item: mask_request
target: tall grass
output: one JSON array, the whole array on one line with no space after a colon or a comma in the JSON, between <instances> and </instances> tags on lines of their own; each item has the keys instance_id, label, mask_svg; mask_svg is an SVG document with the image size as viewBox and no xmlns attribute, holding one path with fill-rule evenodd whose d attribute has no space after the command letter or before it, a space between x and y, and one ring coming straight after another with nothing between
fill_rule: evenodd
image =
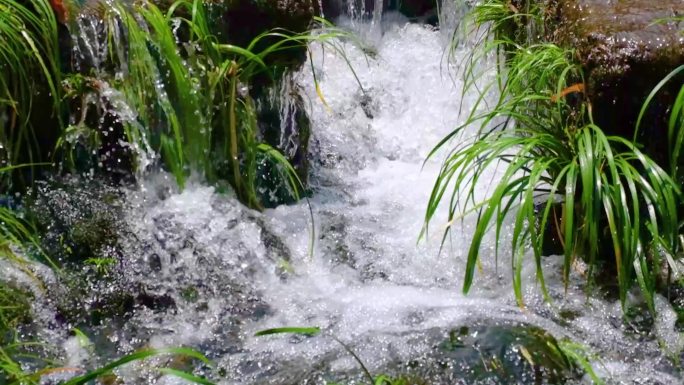
<instances>
[{"instance_id":1,"label":"tall grass","mask_svg":"<svg viewBox=\"0 0 684 385\"><path fill-rule=\"evenodd\" d=\"M497 259L503 226L510 219L512 228L510 255L514 291L518 302L523 307L522 270L524 258L531 254L536 268L536 277L546 296L542 258L544 241L553 236L559 237L564 256L563 275L567 287L572 266L578 257L588 262L588 280L593 283L599 270L613 272L618 285L621 304L625 306L628 292L635 285L639 286L650 310L655 311L653 298L661 271L668 268L676 269L674 258L679 248L679 206L682 199L680 188L674 177L640 150L638 144L624 138L608 136L592 122L590 104L583 95L584 85L582 71L573 61L574 53L551 44L520 44L497 31L481 42L480 58L494 53L503 63L494 79L477 90L475 84L484 82L473 68L466 68L466 89L481 95L463 123L438 143L428 157L434 157L439 150L450 147L428 203L425 219L425 232L441 204L447 206L449 222L443 237L448 235L452 224L468 215L476 215L476 224L465 265L464 293L471 288L486 232L495 231ZM488 1L475 8L475 20L486 21L494 28L508 18L498 1ZM670 138L678 138L682 127L678 112L673 114ZM476 185L491 182L490 195L476 196ZM499 91L499 97L489 106L484 95L493 90ZM682 141L674 141L670 147L676 160ZM498 4L498 20L493 20L493 4ZM501 176L496 180L489 179L496 168ZM453 144L455 139L465 139L464 144Z\"/></svg>"},{"instance_id":2,"label":"tall grass","mask_svg":"<svg viewBox=\"0 0 684 385\"><path fill-rule=\"evenodd\" d=\"M144 148L149 143L153 150L161 154L162 163L174 176L182 189L190 173L197 172L210 184L225 178L231 185L240 200L252 208L262 208L256 189L259 165L264 162L273 162L294 198L299 199L302 183L294 168L278 150L260 140L255 103L250 94L250 86L256 78L277 76L279 72L267 59L286 50L305 49L310 42L325 43L347 34L318 19L327 28L316 33L293 33L279 28L256 36L245 48L220 42L211 29L207 11L202 0L181 0L173 3L165 13L152 3L137 3L129 7L119 4L105 5L104 17L107 22L107 42L109 46L109 60L122 72L111 77L111 85L121 91L138 116L136 122L124 122L128 141Z\"/></svg>"},{"instance_id":3,"label":"tall grass","mask_svg":"<svg viewBox=\"0 0 684 385\"><path fill-rule=\"evenodd\" d=\"M257 189L260 165L270 162L295 200L299 199L302 189L300 177L279 150L263 142L258 129L256 108L249 89L258 77L261 87L265 78L275 80L283 71L272 57L282 57L283 51L306 50L309 43L316 42L327 44L333 39L350 35L318 19L317 24L326 27L315 33L294 33L281 29L263 32L243 48L220 41L212 29L214 23L202 0L182 0L165 4L164 10L150 2L103 2L91 6L105 22L106 34L100 38L108 53L105 64L95 74L94 84L83 87L74 87L80 77L87 78L92 74L62 74L58 38L58 24L48 0L21 2L14 0L0 0L0 119L7 121L0 128L1 155L8 164L41 162L39 154L58 154L53 160L59 162L62 155L72 160L73 149L87 141L89 154L104 142L101 137L107 134L86 126L87 107L84 95L110 88L118 90L137 116L120 118L127 141L134 147L159 155L163 166L173 174L179 186L183 188L189 175L194 172L210 183L227 179L241 201L253 208L262 208ZM58 149L46 148L45 127L33 127L34 101L44 102L44 97L35 99L36 89L51 99L50 112L42 105L38 106L43 117L52 113ZM80 117L76 117L76 123L64 128L61 112L70 109L78 113L79 107L70 104L81 96ZM73 169L75 162L71 160L66 166ZM111 106L105 106L106 113L111 113Z\"/></svg>"},{"instance_id":4,"label":"tall grass","mask_svg":"<svg viewBox=\"0 0 684 385\"><path fill-rule=\"evenodd\" d=\"M6 124L0 124L0 144L5 150L5 159L0 158L0 167L3 162L11 164L40 162L41 149L39 143L42 138L38 137L31 121L32 115L52 116L55 129L61 129L60 99L61 92L60 88L61 72L56 18L48 0L37 0L28 2L12 0L0 0L0 115L5 113L8 118ZM39 100L49 100L48 106L34 104ZM47 98L35 96L40 93L48 94Z\"/></svg>"}]
</instances>

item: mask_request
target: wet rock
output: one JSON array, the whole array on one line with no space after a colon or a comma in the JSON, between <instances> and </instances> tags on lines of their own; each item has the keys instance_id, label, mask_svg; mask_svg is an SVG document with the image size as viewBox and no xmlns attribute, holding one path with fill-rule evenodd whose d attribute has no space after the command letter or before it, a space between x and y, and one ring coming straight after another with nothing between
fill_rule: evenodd
<instances>
[{"instance_id":1,"label":"wet rock","mask_svg":"<svg viewBox=\"0 0 684 385\"><path fill-rule=\"evenodd\" d=\"M379 102L369 93L365 92L361 92L358 97L359 99L359 103L364 113L368 119L373 119L378 112L380 108Z\"/></svg>"},{"instance_id":2,"label":"wet rock","mask_svg":"<svg viewBox=\"0 0 684 385\"><path fill-rule=\"evenodd\" d=\"M62 315L66 315L70 321L83 322L84 319L89 325L98 326L118 318L124 318L130 315L135 307L135 299L131 294L119 291L108 296L104 296L99 298L86 307L81 307L78 305L67 308L61 308ZM90 293L84 293L87 295Z\"/></svg>"},{"instance_id":3,"label":"wet rock","mask_svg":"<svg viewBox=\"0 0 684 385\"><path fill-rule=\"evenodd\" d=\"M128 270L132 264L123 241L134 237L123 213L128 207L124 200L124 192L95 180L82 181L74 177L39 183L37 189L29 195L26 201L28 214L40 228L42 245L50 259L65 267L61 279L65 295L55 296L54 301L64 322L85 322L89 325L100 325L112 319L125 319L137 307L144 307L156 311L166 311L175 308L175 301L167 295L146 292L146 288L131 277ZM152 252L147 258L147 263L152 273L157 273L163 268L161 258Z\"/></svg>"},{"instance_id":4,"label":"wet rock","mask_svg":"<svg viewBox=\"0 0 684 385\"><path fill-rule=\"evenodd\" d=\"M412 384L560 384L579 379L580 375L571 362L562 352L555 338L541 328L528 324L483 322L474 322L468 326L459 326L449 329L436 328L399 334L383 333L379 336L363 336L356 339L354 344L349 346L362 360L373 355L366 349L381 348L383 357L403 354L396 351L397 346L431 346L429 350L417 356L406 359L400 359L378 366L368 366L371 374L385 374L395 378L411 379ZM322 380L339 383L362 383L367 380L356 362L353 368L340 369L340 364L332 363L350 354L344 347L321 356L317 362L308 362L305 367L296 363L278 363L270 364L271 369L277 373L277 383L287 384L318 383ZM382 346L388 334L392 334L392 344L386 347ZM367 359L366 365L371 365L372 359Z\"/></svg>"},{"instance_id":5,"label":"wet rock","mask_svg":"<svg viewBox=\"0 0 684 385\"><path fill-rule=\"evenodd\" d=\"M322 0L323 14L327 19L333 19L350 12L355 14L347 16L365 17L370 18L373 14L377 5L382 4L382 12L393 11L398 11L405 16L414 21L427 22L433 24L437 23L437 16L438 0L383 0L379 2L375 0Z\"/></svg>"},{"instance_id":6,"label":"wet rock","mask_svg":"<svg viewBox=\"0 0 684 385\"><path fill-rule=\"evenodd\" d=\"M139 304L152 310L158 312L165 312L175 308L176 304L174 299L171 295L167 294L155 295L147 293L143 291L144 292L139 293L136 299Z\"/></svg>"},{"instance_id":7,"label":"wet rock","mask_svg":"<svg viewBox=\"0 0 684 385\"><path fill-rule=\"evenodd\" d=\"M314 16L321 15L318 0L285 0L275 1L253 0L226 0L212 5L211 12L214 16L212 21L219 39L243 47L248 46L254 38L275 28L279 28L294 33L306 32L312 24ZM306 60L306 48L300 46L277 53L266 58L266 62L269 66L274 65L286 68L296 68ZM256 53L275 43L276 38L263 38L255 47Z\"/></svg>"},{"instance_id":8,"label":"wet rock","mask_svg":"<svg viewBox=\"0 0 684 385\"><path fill-rule=\"evenodd\" d=\"M640 0L608 1L600 0L560 0L553 3L549 11L549 39L561 45L576 48L577 56L585 71L588 98L593 106L594 121L608 133L620 135L631 139L640 109L651 90L667 75L678 66L684 63L684 38L682 22L670 18L681 16L684 11L684 4L679 0L664 0L660 1ZM645 117L640 130L639 141L646 145L647 152L663 165L666 160L666 125L668 110L684 80L684 75L672 81L657 97Z\"/></svg>"},{"instance_id":9,"label":"wet rock","mask_svg":"<svg viewBox=\"0 0 684 385\"><path fill-rule=\"evenodd\" d=\"M299 89L291 74L285 74L282 78L270 86L260 88L253 91L256 107L259 134L263 142L280 151L293 167L303 186L299 186L298 196L306 195L302 187L306 188L308 182L309 162L308 156L309 150L309 141L311 134L311 124ZM285 182L288 178L283 168L271 159L264 158L258 169L259 175L257 189L264 207L274 207L279 204L295 202L295 195L290 186Z\"/></svg>"},{"instance_id":10,"label":"wet rock","mask_svg":"<svg viewBox=\"0 0 684 385\"><path fill-rule=\"evenodd\" d=\"M327 19L331 20L336 18L345 13L345 3L340 0L322 0L322 15Z\"/></svg>"},{"instance_id":11,"label":"wet rock","mask_svg":"<svg viewBox=\"0 0 684 385\"><path fill-rule=\"evenodd\" d=\"M410 19L426 21L436 25L437 19L438 0L396 0L392 1L390 0L390 9L397 9L404 15L410 18Z\"/></svg>"},{"instance_id":12,"label":"wet rock","mask_svg":"<svg viewBox=\"0 0 684 385\"><path fill-rule=\"evenodd\" d=\"M76 178L66 178L60 180L54 179L49 182L39 182L37 189L27 196L26 207L29 216L36 224L43 237L41 239L43 248L55 262L66 264L76 264L75 267L80 268L80 263L89 260L97 263L111 258L117 263L121 258L118 247L118 236L125 231L125 225L122 220L124 207L121 191L94 180L83 181Z\"/></svg>"},{"instance_id":13,"label":"wet rock","mask_svg":"<svg viewBox=\"0 0 684 385\"><path fill-rule=\"evenodd\" d=\"M541 328L523 324L476 324L454 328L448 331L432 331L436 336L443 335L443 339L429 356L426 364L421 365L426 373L419 372L420 377L434 379L462 378L467 383L551 383L555 384L562 383L567 379L575 376L569 359L562 353L555 338Z\"/></svg>"}]
</instances>

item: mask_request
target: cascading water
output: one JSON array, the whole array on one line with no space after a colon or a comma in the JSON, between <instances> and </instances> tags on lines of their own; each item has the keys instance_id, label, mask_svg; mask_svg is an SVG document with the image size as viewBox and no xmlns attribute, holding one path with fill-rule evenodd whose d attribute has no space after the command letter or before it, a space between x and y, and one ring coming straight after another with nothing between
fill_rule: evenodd
<instances>
[{"instance_id":1,"label":"cascading water","mask_svg":"<svg viewBox=\"0 0 684 385\"><path fill-rule=\"evenodd\" d=\"M680 381L662 354L656 338L632 333L622 322L619 301L584 295L581 279L572 282L566 294L554 256L546 259L552 304L545 303L534 283L534 269L526 269L525 310L516 307L504 257L497 267L493 252L482 253L482 270L470 295L460 295L465 255L474 218L465 218L440 252L441 220L435 221L425 240L417 242L423 223L425 205L440 166L439 158L423 163L432 147L459 122L458 109L468 111L478 95L461 95L462 85L446 58L441 32L426 26L393 22L388 16L368 50L344 43L347 58L358 76L358 84L345 59L332 50L312 45L313 66L321 91L319 97L308 63L295 79L307 97L313 136L310 143L312 197L306 202L271 209L262 214L245 209L235 198L195 182L178 194L165 174L147 178L139 190L126 192L119 218L122 229L119 244L121 278L116 289L96 282L86 291L84 303L96 309L109 290L137 290L130 313L87 330L96 347L79 344L68 332L79 325L57 324L49 319L56 300L40 296L36 303L46 328L41 332L49 342L65 347L67 361L74 366L103 361L141 347L191 346L206 354L220 368L218 382L228 384L268 383L272 384L317 383L346 376L358 380L359 366L335 339L346 343L372 372L414 369L430 383L462 383L468 368L442 367L430 358L436 342L451 328L478 323L536 325L559 338L568 337L588 345L601 359L595 370L613 382L672 383ZM298 336L252 337L256 331L284 326L319 326L326 332L315 339ZM176 377L132 370L135 365L116 372L127 383L181 383ZM663 300L656 326L662 339L679 346L670 311ZM66 210L84 209L61 190L45 191L48 204ZM372 29L380 20L355 22L358 28ZM493 233L485 249L493 250ZM479 195L487 194L487 186L480 186ZM183 362L170 362L177 367L188 366ZM455 56L468 54L465 48Z\"/></svg>"}]
</instances>

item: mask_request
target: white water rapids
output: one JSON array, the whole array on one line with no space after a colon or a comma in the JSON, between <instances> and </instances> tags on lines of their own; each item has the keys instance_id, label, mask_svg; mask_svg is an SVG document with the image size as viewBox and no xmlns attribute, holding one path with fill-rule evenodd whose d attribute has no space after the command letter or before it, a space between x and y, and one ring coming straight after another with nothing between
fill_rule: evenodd
<instances>
[{"instance_id":1,"label":"white water rapids","mask_svg":"<svg viewBox=\"0 0 684 385\"><path fill-rule=\"evenodd\" d=\"M124 218L133 233L124 251L126 276L144 286L147 293L173 298L175 307L163 311L139 307L126 320L97 328L101 342L117 352L92 352L75 343L65 324L45 335L65 348L67 362L76 367L100 355L118 356L140 347L191 346L206 354L226 373L218 382L225 384L324 382L328 372L359 373L358 364L330 336L348 343L372 372L392 367L394 362L407 362L434 348L423 335L478 321L516 321L539 326L558 338L567 337L586 346L595 354L594 369L610 383L680 383L658 346L658 339L630 333L622 318L618 301L585 295L582 277L575 277L566 295L560 278L558 258L546 258L546 272L553 302L545 304L534 280L534 270L528 269L524 289L527 308L523 310L514 304L505 243L495 266L493 236L485 243L473 290L465 297L461 292L464 264L474 217L456 225L442 252L439 247L445 219L437 217L427 238L417 243L429 194L439 170L442 153L423 165L426 155L441 138L460 123L459 110L468 111L478 97L473 92L461 100L462 85L455 69L445 58L445 34L426 26L407 24L387 14L381 29L366 34L374 52L369 55L354 45L344 43L346 54L362 85L363 93L343 57L331 50L312 45L314 66L326 107L315 90L309 63L295 77L307 100L312 124L310 153L313 194L310 201L315 226L314 247L310 251L310 209L306 202L256 213L243 208L235 199L215 192L213 188L194 183L183 192L166 195L162 190L171 183L163 176L146 181L141 190L127 193L129 207ZM319 326L325 333L319 337L281 336L253 337L256 331L285 326ZM663 304L656 326L665 347L679 346L671 311ZM133 385L142 378L132 373L132 365L116 372ZM156 383L173 384L184 382L173 376L155 376ZM353 27L366 32L372 27L357 21ZM467 48L461 48L454 57L467 56ZM484 185L478 195L487 194Z\"/></svg>"}]
</instances>

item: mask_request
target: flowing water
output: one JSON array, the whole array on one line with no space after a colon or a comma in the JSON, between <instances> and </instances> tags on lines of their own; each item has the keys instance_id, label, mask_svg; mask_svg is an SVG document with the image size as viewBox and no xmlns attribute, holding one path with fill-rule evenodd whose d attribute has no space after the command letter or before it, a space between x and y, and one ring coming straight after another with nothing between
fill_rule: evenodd
<instances>
[{"instance_id":1,"label":"flowing water","mask_svg":"<svg viewBox=\"0 0 684 385\"><path fill-rule=\"evenodd\" d=\"M560 260L554 256L544 259L552 302L545 303L535 283L532 266L526 269L525 309L520 309L513 298L505 243L495 264L493 233L485 244L474 288L466 297L461 292L464 261L474 217L457 224L440 252L440 241L445 219L438 216L424 240L419 240L427 200L440 166L442 153L424 164L427 155L436 143L460 122L458 110L469 111L478 95L463 95L458 70L445 56L446 32L406 22L388 13L382 22L346 22L366 37L370 50L341 42L361 84L357 83L344 58L330 49L312 45L314 66L324 102L316 91L308 62L294 78L305 97L313 126L310 149L312 196L303 202L258 213L244 208L230 194L219 194L213 188L196 182L178 194L170 178L162 173L147 178L138 190L122 192L124 203L117 207L81 206L83 202L105 199L86 189L77 197L55 188L43 192L50 204L64 210L110 210L121 228L119 250L121 278L114 283L91 282L84 292L85 303L91 310L102 304L108 294L122 287L140 292L133 300L137 305L126 315L93 327L54 321L57 291L38 298L36 305L45 328L40 332L45 339L63 348L70 366L94 365L141 347L191 346L204 353L217 364L212 378L226 384L268 383L272 384L317 383L346 377L361 382L359 365L335 338L350 347L372 372L413 369L435 383L463 383L465 370L429 368L435 345L451 328L476 325L536 325L558 338L566 337L586 345L600 358L594 368L611 383L676 383L682 381L662 353L657 337L634 331L640 327L623 322L618 301L594 295L587 297L578 273L566 293L559 276ZM660 299L661 315L654 324L663 346L675 350L680 344L672 312ZM116 372L129 383L183 383L179 378L134 370L134 364ZM318 326L324 330L321 336L252 336L260 330L285 326ZM78 326L88 333L96 346L83 346L69 331ZM467 45L454 53L455 59L469 54ZM478 187L478 196L487 194L487 184ZM171 362L179 368L188 362Z\"/></svg>"}]
</instances>

